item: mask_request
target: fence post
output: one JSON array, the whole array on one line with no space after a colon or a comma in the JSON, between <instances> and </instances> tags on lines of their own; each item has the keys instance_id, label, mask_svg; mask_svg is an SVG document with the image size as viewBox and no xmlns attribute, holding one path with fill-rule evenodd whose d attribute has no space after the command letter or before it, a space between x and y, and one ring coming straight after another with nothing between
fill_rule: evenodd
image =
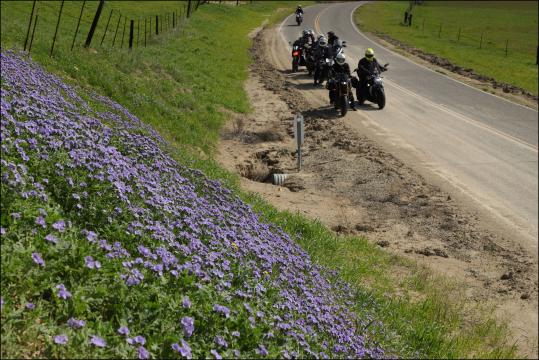
<instances>
[{"instance_id":1,"label":"fence post","mask_svg":"<svg viewBox=\"0 0 539 360\"><path fill-rule=\"evenodd\" d=\"M505 55L507 58L508 50L508 40L506 40Z\"/></svg>"},{"instance_id":2,"label":"fence post","mask_svg":"<svg viewBox=\"0 0 539 360\"><path fill-rule=\"evenodd\" d=\"M75 32L71 48L71 52L73 49L74 45L78 31L81 19L83 12L84 7L85 5L85 1L87 0L84 0L82 5L81 10Z\"/></svg>"},{"instance_id":3,"label":"fence post","mask_svg":"<svg viewBox=\"0 0 539 360\"><path fill-rule=\"evenodd\" d=\"M160 34L159 33L159 22L158 15L156 15L156 35Z\"/></svg>"},{"instance_id":4,"label":"fence post","mask_svg":"<svg viewBox=\"0 0 539 360\"><path fill-rule=\"evenodd\" d=\"M239 0L236 0L236 6L240 5L239 4Z\"/></svg>"},{"instance_id":5,"label":"fence post","mask_svg":"<svg viewBox=\"0 0 539 360\"><path fill-rule=\"evenodd\" d=\"M441 36L442 27L441 23L439 29L438 38L442 37Z\"/></svg>"},{"instance_id":6,"label":"fence post","mask_svg":"<svg viewBox=\"0 0 539 360\"><path fill-rule=\"evenodd\" d=\"M121 19L122 15L120 13L119 16L118 21L115 33L113 39L112 47L114 47L115 43L115 41L119 27L119 26Z\"/></svg>"},{"instance_id":7,"label":"fence post","mask_svg":"<svg viewBox=\"0 0 539 360\"><path fill-rule=\"evenodd\" d=\"M461 29L459 26L458 36L457 41L460 41L461 33Z\"/></svg>"},{"instance_id":8,"label":"fence post","mask_svg":"<svg viewBox=\"0 0 539 360\"><path fill-rule=\"evenodd\" d=\"M412 20L413 14L410 13L408 19L408 26L410 26L411 28L412 24Z\"/></svg>"},{"instance_id":9,"label":"fence post","mask_svg":"<svg viewBox=\"0 0 539 360\"><path fill-rule=\"evenodd\" d=\"M124 18L124 22L122 36L121 44L121 48L123 48L123 44L125 33L126 26L126 22L127 18L125 16Z\"/></svg>"},{"instance_id":10,"label":"fence post","mask_svg":"<svg viewBox=\"0 0 539 360\"><path fill-rule=\"evenodd\" d=\"M146 36L147 30L147 18L145 18L144 27L144 45L146 48L147 40L147 34Z\"/></svg>"},{"instance_id":11,"label":"fence post","mask_svg":"<svg viewBox=\"0 0 539 360\"><path fill-rule=\"evenodd\" d=\"M480 49L482 48L483 34L484 33L481 33L480 44L479 50Z\"/></svg>"},{"instance_id":12,"label":"fence post","mask_svg":"<svg viewBox=\"0 0 539 360\"><path fill-rule=\"evenodd\" d=\"M187 13L187 18L189 18L191 14L191 0L188 0Z\"/></svg>"},{"instance_id":13,"label":"fence post","mask_svg":"<svg viewBox=\"0 0 539 360\"><path fill-rule=\"evenodd\" d=\"M111 18L113 11L113 9L111 9L111 11L109 15L109 16L104 33L101 41L100 45L102 45L108 30L108 28Z\"/></svg>"},{"instance_id":14,"label":"fence post","mask_svg":"<svg viewBox=\"0 0 539 360\"><path fill-rule=\"evenodd\" d=\"M56 39L59 26L61 17L61 15L64 3L64 0L62 0L61 6L59 12L58 19L55 32L53 39L53 42L51 47L50 56L52 57L54 47Z\"/></svg>"},{"instance_id":15,"label":"fence post","mask_svg":"<svg viewBox=\"0 0 539 360\"><path fill-rule=\"evenodd\" d=\"M33 43L34 35L38 19L38 14L36 14L32 31L32 33L29 45L28 52L30 55L32 45Z\"/></svg>"},{"instance_id":16,"label":"fence post","mask_svg":"<svg viewBox=\"0 0 539 360\"><path fill-rule=\"evenodd\" d=\"M129 49L131 50L133 46L134 30L134 20L131 19L130 22L130 26L129 43Z\"/></svg>"},{"instance_id":17,"label":"fence post","mask_svg":"<svg viewBox=\"0 0 539 360\"><path fill-rule=\"evenodd\" d=\"M24 44L24 51L26 51L26 49L28 38L30 34L30 30L34 13L35 6L36 2L36 0L34 0L31 12L30 20L28 26L28 27Z\"/></svg>"},{"instance_id":18,"label":"fence post","mask_svg":"<svg viewBox=\"0 0 539 360\"><path fill-rule=\"evenodd\" d=\"M90 46L92 38L98 23L104 4L104 0L100 0L96 13L92 22L91 27L86 40L84 47L87 48Z\"/></svg>"},{"instance_id":19,"label":"fence post","mask_svg":"<svg viewBox=\"0 0 539 360\"><path fill-rule=\"evenodd\" d=\"M173 12L172 15L173 15L172 18L172 27L175 28L175 12Z\"/></svg>"}]
</instances>

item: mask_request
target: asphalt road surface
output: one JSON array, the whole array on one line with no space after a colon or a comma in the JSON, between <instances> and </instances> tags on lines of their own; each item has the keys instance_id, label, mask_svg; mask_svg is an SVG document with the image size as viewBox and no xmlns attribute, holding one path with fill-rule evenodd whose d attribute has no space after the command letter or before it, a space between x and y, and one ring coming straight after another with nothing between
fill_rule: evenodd
<instances>
[{"instance_id":1,"label":"asphalt road surface","mask_svg":"<svg viewBox=\"0 0 539 360\"><path fill-rule=\"evenodd\" d=\"M345 52L349 64L353 70L367 47L372 47L380 63L390 63L389 71L384 73L384 84L388 103L382 111L374 105L361 107L357 113L349 112L345 120L356 124L358 131L369 129L370 135L398 152L398 156L421 167L445 182L498 222L503 224L521 245L536 253L538 239L538 111L514 103L471 87L417 64L385 48L358 31L352 20L352 13L362 2L346 3L320 4L305 8L304 21L301 27L295 26L295 17L291 14L281 25L279 29L284 39L283 46L296 39L303 28L312 28L317 33L326 33L331 30L348 43ZM327 96L324 90L320 89L321 96Z\"/></svg>"}]
</instances>

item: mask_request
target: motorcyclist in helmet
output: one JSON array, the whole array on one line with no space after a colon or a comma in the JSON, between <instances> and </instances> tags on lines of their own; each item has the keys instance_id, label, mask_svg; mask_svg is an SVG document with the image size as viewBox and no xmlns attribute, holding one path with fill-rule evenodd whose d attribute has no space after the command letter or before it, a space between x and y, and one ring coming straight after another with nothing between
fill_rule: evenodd
<instances>
[{"instance_id":1,"label":"motorcyclist in helmet","mask_svg":"<svg viewBox=\"0 0 539 360\"><path fill-rule=\"evenodd\" d=\"M340 73L345 73L350 80L351 76L351 72L350 67L346 62L346 58L345 54L341 52L335 56L335 61L332 67L332 72L335 76ZM334 85L335 79L331 79L327 85L330 90L329 96L330 98L330 102L332 105L335 101L335 90L331 90ZM351 87L351 86L349 81L348 96L349 100L351 109L355 111L356 110L355 101Z\"/></svg>"},{"instance_id":2,"label":"motorcyclist in helmet","mask_svg":"<svg viewBox=\"0 0 539 360\"><path fill-rule=\"evenodd\" d=\"M304 13L304 12L301 6L302 5L298 5L295 11L296 16L297 15L301 14L302 16Z\"/></svg>"},{"instance_id":3,"label":"motorcyclist in helmet","mask_svg":"<svg viewBox=\"0 0 539 360\"><path fill-rule=\"evenodd\" d=\"M318 65L320 61L326 58L330 58L330 53L329 49L327 45L327 40L322 34L319 38L314 49L314 59L316 66L314 74L314 84L316 85L323 82L320 78L322 70Z\"/></svg>"},{"instance_id":4,"label":"motorcyclist in helmet","mask_svg":"<svg viewBox=\"0 0 539 360\"><path fill-rule=\"evenodd\" d=\"M374 71L376 68L380 72L386 71L386 68L380 65L374 55L374 52L372 48L367 48L365 52L365 56L361 59L360 59L358 63L357 70L359 81L359 88L361 92L366 90L367 83L367 79Z\"/></svg>"},{"instance_id":5,"label":"motorcyclist in helmet","mask_svg":"<svg viewBox=\"0 0 539 360\"><path fill-rule=\"evenodd\" d=\"M327 37L329 46L333 46L338 39L339 39L337 35L336 35L334 31L330 31L327 33Z\"/></svg>"}]
</instances>

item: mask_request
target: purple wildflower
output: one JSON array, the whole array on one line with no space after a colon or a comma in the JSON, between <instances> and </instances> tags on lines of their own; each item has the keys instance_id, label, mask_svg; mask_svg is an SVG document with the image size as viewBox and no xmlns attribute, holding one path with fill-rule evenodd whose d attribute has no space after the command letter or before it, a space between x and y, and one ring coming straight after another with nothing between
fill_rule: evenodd
<instances>
[{"instance_id":1,"label":"purple wildflower","mask_svg":"<svg viewBox=\"0 0 539 360\"><path fill-rule=\"evenodd\" d=\"M68 339L67 335L62 334L54 337L54 343L59 345L63 345L67 344L68 340Z\"/></svg>"},{"instance_id":2,"label":"purple wildflower","mask_svg":"<svg viewBox=\"0 0 539 360\"><path fill-rule=\"evenodd\" d=\"M191 337L192 334L194 330L194 319L191 317L183 317L181 320L181 324L182 324L185 337L187 338Z\"/></svg>"},{"instance_id":3,"label":"purple wildflower","mask_svg":"<svg viewBox=\"0 0 539 360\"><path fill-rule=\"evenodd\" d=\"M127 326L120 326L122 327L118 328L117 332L122 335L126 336L129 335L129 331L130 332Z\"/></svg>"},{"instance_id":4,"label":"purple wildflower","mask_svg":"<svg viewBox=\"0 0 539 360\"><path fill-rule=\"evenodd\" d=\"M0 297L0 310L3 309L4 301L3 297Z\"/></svg>"},{"instance_id":5,"label":"purple wildflower","mask_svg":"<svg viewBox=\"0 0 539 360\"><path fill-rule=\"evenodd\" d=\"M56 245L58 243L58 239L52 234L47 234L49 235L45 236L45 240L52 243Z\"/></svg>"},{"instance_id":6,"label":"purple wildflower","mask_svg":"<svg viewBox=\"0 0 539 360\"><path fill-rule=\"evenodd\" d=\"M2 227L0 227L0 235L2 235L2 236L6 234L6 229Z\"/></svg>"},{"instance_id":7,"label":"purple wildflower","mask_svg":"<svg viewBox=\"0 0 539 360\"><path fill-rule=\"evenodd\" d=\"M173 350L178 352L181 356L185 358L190 359L192 358L192 354L191 349L189 345L186 341L182 339L181 342L181 346L176 343L172 344L172 348Z\"/></svg>"},{"instance_id":8,"label":"purple wildflower","mask_svg":"<svg viewBox=\"0 0 539 360\"><path fill-rule=\"evenodd\" d=\"M182 306L185 308L190 308L191 306L191 302L189 298L190 297L185 296L184 298L183 296L182 302Z\"/></svg>"},{"instance_id":9,"label":"purple wildflower","mask_svg":"<svg viewBox=\"0 0 539 360\"><path fill-rule=\"evenodd\" d=\"M229 317L230 311L227 307L217 304L215 304L213 308L214 311L222 314L227 318Z\"/></svg>"},{"instance_id":10,"label":"purple wildflower","mask_svg":"<svg viewBox=\"0 0 539 360\"><path fill-rule=\"evenodd\" d=\"M95 346L98 347L102 347L100 348L106 347L106 341L98 336L92 335L90 340L90 344Z\"/></svg>"},{"instance_id":11,"label":"purple wildflower","mask_svg":"<svg viewBox=\"0 0 539 360\"><path fill-rule=\"evenodd\" d=\"M265 347L264 345L260 344L258 349L256 351L259 355L263 356L267 356L269 353Z\"/></svg>"},{"instance_id":12,"label":"purple wildflower","mask_svg":"<svg viewBox=\"0 0 539 360\"><path fill-rule=\"evenodd\" d=\"M220 336L216 336L214 339L214 341L217 345L221 347L226 348L228 347L228 344L224 338Z\"/></svg>"},{"instance_id":13,"label":"purple wildflower","mask_svg":"<svg viewBox=\"0 0 539 360\"><path fill-rule=\"evenodd\" d=\"M67 321L67 325L73 329L78 329L84 327L86 323L85 322L84 320L80 319L80 320L75 318L71 318Z\"/></svg>"},{"instance_id":14,"label":"purple wildflower","mask_svg":"<svg viewBox=\"0 0 539 360\"><path fill-rule=\"evenodd\" d=\"M238 331L234 331L230 334L234 337L240 337L240 332Z\"/></svg>"},{"instance_id":15,"label":"purple wildflower","mask_svg":"<svg viewBox=\"0 0 539 360\"><path fill-rule=\"evenodd\" d=\"M25 307L30 310L36 309L35 308L35 304L30 302L26 304Z\"/></svg>"},{"instance_id":16,"label":"purple wildflower","mask_svg":"<svg viewBox=\"0 0 539 360\"><path fill-rule=\"evenodd\" d=\"M44 228L46 227L46 223L44 217L42 216L38 216L35 220L35 224L43 227Z\"/></svg>"},{"instance_id":17,"label":"purple wildflower","mask_svg":"<svg viewBox=\"0 0 539 360\"><path fill-rule=\"evenodd\" d=\"M146 343L146 339L142 336L138 335L133 338L128 338L127 340L128 344L133 345L138 344L143 345Z\"/></svg>"},{"instance_id":18,"label":"purple wildflower","mask_svg":"<svg viewBox=\"0 0 539 360\"><path fill-rule=\"evenodd\" d=\"M97 269L101 268L101 265L99 261L98 260L94 260L92 256L86 256L85 259L85 264L87 268L93 269Z\"/></svg>"},{"instance_id":19,"label":"purple wildflower","mask_svg":"<svg viewBox=\"0 0 539 360\"><path fill-rule=\"evenodd\" d=\"M65 299L64 300L69 298L73 295L65 288L64 284L55 285L58 290L57 295L59 298Z\"/></svg>"},{"instance_id":20,"label":"purple wildflower","mask_svg":"<svg viewBox=\"0 0 539 360\"><path fill-rule=\"evenodd\" d=\"M214 356L214 358L218 360L222 359L221 355L214 349L212 349L211 351L210 349L210 353Z\"/></svg>"},{"instance_id":21,"label":"purple wildflower","mask_svg":"<svg viewBox=\"0 0 539 360\"><path fill-rule=\"evenodd\" d=\"M137 347L138 359L149 359L150 357L150 353L142 346Z\"/></svg>"},{"instance_id":22,"label":"purple wildflower","mask_svg":"<svg viewBox=\"0 0 539 360\"><path fill-rule=\"evenodd\" d=\"M39 253L34 252L31 256L33 261L38 265L44 267L45 265L45 263L43 259Z\"/></svg>"},{"instance_id":23,"label":"purple wildflower","mask_svg":"<svg viewBox=\"0 0 539 360\"><path fill-rule=\"evenodd\" d=\"M63 232L65 231L66 225L64 220L58 220L60 221L55 222L52 226L54 229L62 233Z\"/></svg>"}]
</instances>

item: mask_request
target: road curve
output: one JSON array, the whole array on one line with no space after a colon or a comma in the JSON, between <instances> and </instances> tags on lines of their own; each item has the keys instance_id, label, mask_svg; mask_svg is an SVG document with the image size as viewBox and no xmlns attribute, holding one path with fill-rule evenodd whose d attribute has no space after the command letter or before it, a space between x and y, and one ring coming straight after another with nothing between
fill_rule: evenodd
<instances>
[{"instance_id":1,"label":"road curve","mask_svg":"<svg viewBox=\"0 0 539 360\"><path fill-rule=\"evenodd\" d=\"M437 176L510 229L518 242L533 253L537 252L538 226L538 113L534 110L481 91L417 64L385 48L360 32L352 22L352 13L363 2L348 2L315 5L305 9L304 22L301 27L295 26L294 16L290 16L284 20L279 29L286 43L297 38L303 28L312 28L318 33L333 30L348 46L345 51L349 65L354 69L366 47L372 47L381 63L390 63L390 71L384 73L387 101L386 108L381 111L369 106L362 107L357 113L349 113L345 120L359 131L368 130L369 134L399 153L400 157L414 162L413 167L419 167ZM327 97L324 90L316 90L312 88L322 96Z\"/></svg>"}]
</instances>

